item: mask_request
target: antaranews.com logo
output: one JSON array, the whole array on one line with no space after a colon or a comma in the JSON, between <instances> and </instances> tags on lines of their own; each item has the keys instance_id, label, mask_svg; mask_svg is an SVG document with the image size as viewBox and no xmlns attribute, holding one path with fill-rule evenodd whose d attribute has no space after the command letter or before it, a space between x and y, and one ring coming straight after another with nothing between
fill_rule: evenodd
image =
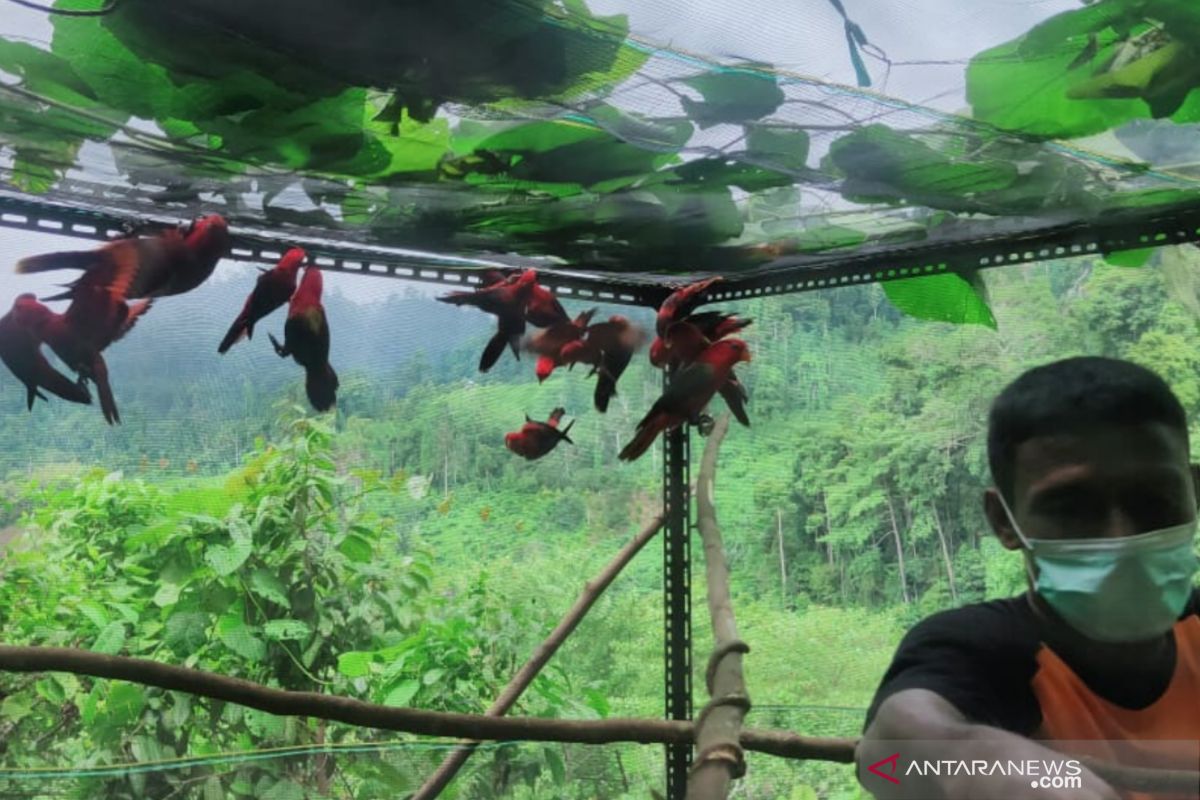
<instances>
[{"instance_id":1,"label":"antaranews.com logo","mask_svg":"<svg viewBox=\"0 0 1200 800\"><path fill-rule=\"evenodd\" d=\"M1029 778L1031 788L1060 789L1082 788L1082 766L1079 761L1071 758L1045 760L929 759L910 759L903 763L901 753L897 752L866 767L869 773L897 785L901 784L904 776L965 776L969 777L1016 776Z\"/></svg>"}]
</instances>

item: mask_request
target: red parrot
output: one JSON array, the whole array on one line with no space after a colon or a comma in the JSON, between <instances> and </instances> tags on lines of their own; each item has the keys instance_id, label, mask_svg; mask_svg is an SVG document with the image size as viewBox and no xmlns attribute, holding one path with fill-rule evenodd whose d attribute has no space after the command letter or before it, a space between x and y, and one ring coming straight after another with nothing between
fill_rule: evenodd
<instances>
[{"instance_id":1,"label":"red parrot","mask_svg":"<svg viewBox=\"0 0 1200 800\"><path fill-rule=\"evenodd\" d=\"M285 340L282 347L272 333L268 335L277 354L284 358L290 356L306 370L306 394L315 410L322 412L334 407L339 382L337 374L329 363L330 332L326 315L321 300L323 281L321 270L314 266L308 266L298 288L292 296L284 329Z\"/></svg>"},{"instance_id":2,"label":"red parrot","mask_svg":"<svg viewBox=\"0 0 1200 800\"><path fill-rule=\"evenodd\" d=\"M695 315L682 322L673 323L662 338L655 340L662 343L663 358L667 363L681 369L693 362L712 344L712 340L701 331L692 321L706 315ZM745 407L748 396L744 387L738 380L732 370L728 379L720 388L719 392L735 417L743 425L749 427L750 423ZM743 320L732 317L708 326L718 334L724 329L738 330L750 324L751 320Z\"/></svg>"},{"instance_id":3,"label":"red parrot","mask_svg":"<svg viewBox=\"0 0 1200 800\"><path fill-rule=\"evenodd\" d=\"M231 244L226 221L220 215L211 215L197 220L185 231L170 229L153 236L120 239L106 244L95 250L52 253L22 259L17 265L17 273L35 273L63 269L83 270L84 274L66 286L68 290L45 300L72 299L80 292L100 287L122 300L129 298L152 298L181 294L198 287L211 275L218 261L229 252Z\"/></svg>"},{"instance_id":4,"label":"red parrot","mask_svg":"<svg viewBox=\"0 0 1200 800\"><path fill-rule=\"evenodd\" d=\"M652 342L649 355L652 365L659 368L686 363L691 360L709 343L737 333L752 324L753 320L741 318L731 313L713 311L690 315L670 325ZM697 332L706 342L693 338L690 331L674 327L685 325Z\"/></svg>"},{"instance_id":5,"label":"red parrot","mask_svg":"<svg viewBox=\"0 0 1200 800\"><path fill-rule=\"evenodd\" d=\"M526 322L536 327L549 328L561 323L568 323L570 319L565 310L552 292L536 282L526 302L524 313ZM487 288L503 283L511 283L520 278L523 272L517 271L507 273L495 267L481 271L480 288Z\"/></svg>"},{"instance_id":6,"label":"red parrot","mask_svg":"<svg viewBox=\"0 0 1200 800\"><path fill-rule=\"evenodd\" d=\"M752 360L746 343L739 339L724 339L712 344L691 364L677 372L664 393L640 422L634 438L619 454L620 460L636 460L652 445L661 432L698 418L716 393L727 382L736 363Z\"/></svg>"},{"instance_id":7,"label":"red parrot","mask_svg":"<svg viewBox=\"0 0 1200 800\"><path fill-rule=\"evenodd\" d=\"M570 318L556 296L548 289L539 284L535 283L525 308L525 319L529 324L542 328L549 328L559 324L570 323Z\"/></svg>"},{"instance_id":8,"label":"red parrot","mask_svg":"<svg viewBox=\"0 0 1200 800\"><path fill-rule=\"evenodd\" d=\"M262 270L251 293L238 317L234 321L218 348L218 353L225 353L244 336L248 339L252 338L254 324L288 302L295 291L299 269L307 259L307 254L302 248L291 248L283 256L272 270Z\"/></svg>"},{"instance_id":9,"label":"red parrot","mask_svg":"<svg viewBox=\"0 0 1200 800\"><path fill-rule=\"evenodd\" d=\"M605 413L611 399L616 393L617 382L629 364L636 349L645 343L645 331L621 315L613 315L608 321L589 326L583 339L567 343L561 348L560 361L569 365L576 363L588 363L599 377L594 394L594 403L598 411Z\"/></svg>"},{"instance_id":10,"label":"red parrot","mask_svg":"<svg viewBox=\"0 0 1200 800\"><path fill-rule=\"evenodd\" d=\"M33 294L22 294L17 299L13 309L0 318L0 360L25 387L27 394L27 408L31 411L36 398L48 399L39 389L44 389L68 401L81 404L91 404L91 397L86 386L72 381L52 367L40 350L41 344L37 337L16 315L16 305L25 300L37 300Z\"/></svg>"},{"instance_id":11,"label":"red parrot","mask_svg":"<svg viewBox=\"0 0 1200 800\"><path fill-rule=\"evenodd\" d=\"M79 376L81 383L89 380L95 383L104 417L109 424L120 424L120 418L109 380L107 368L102 352L110 345L124 336L150 307L152 301L146 300L131 305L98 287L79 287L75 292L75 298L64 314L56 313L30 295L23 295L14 306L14 314L72 370Z\"/></svg>"},{"instance_id":12,"label":"red parrot","mask_svg":"<svg viewBox=\"0 0 1200 800\"><path fill-rule=\"evenodd\" d=\"M565 429L559 430L558 425L565 412L564 407L554 408L547 422L532 421L526 414L526 422L520 431L507 433L504 438L506 448L528 460L535 460L544 456L554 449L561 440L574 445L568 434L575 421L568 424Z\"/></svg>"},{"instance_id":13,"label":"red parrot","mask_svg":"<svg viewBox=\"0 0 1200 800\"><path fill-rule=\"evenodd\" d=\"M720 275L681 287L666 298L658 310L656 324L656 333L661 337L673 322L682 320L689 316L700 304L701 296L714 284L723 280Z\"/></svg>"},{"instance_id":14,"label":"red parrot","mask_svg":"<svg viewBox=\"0 0 1200 800\"><path fill-rule=\"evenodd\" d=\"M580 340L584 335L592 317L597 309L593 308L580 314L573 320L558 323L528 338L525 344L526 349L538 355L535 370L539 383L543 382L556 368L565 364L561 357L563 347L571 342Z\"/></svg>"},{"instance_id":15,"label":"red parrot","mask_svg":"<svg viewBox=\"0 0 1200 800\"><path fill-rule=\"evenodd\" d=\"M454 292L436 299L457 306L469 305L496 316L498 320L498 331L489 341L482 354L479 366L480 372L487 372L498 360L506 345L510 347L515 357L520 360L518 346L525 329L525 309L536 283L536 272L531 269L523 271L519 276L469 292Z\"/></svg>"}]
</instances>

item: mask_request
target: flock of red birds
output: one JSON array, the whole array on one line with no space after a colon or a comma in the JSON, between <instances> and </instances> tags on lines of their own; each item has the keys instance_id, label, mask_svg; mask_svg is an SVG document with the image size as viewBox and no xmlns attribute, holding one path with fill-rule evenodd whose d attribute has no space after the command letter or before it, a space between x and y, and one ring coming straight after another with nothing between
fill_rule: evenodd
<instances>
[{"instance_id":1,"label":"flock of red birds","mask_svg":"<svg viewBox=\"0 0 1200 800\"><path fill-rule=\"evenodd\" d=\"M54 312L31 293L21 294L0 321L0 360L26 388L28 409L48 392L73 403L91 404L90 382L95 385L104 419L110 424L121 422L102 352L126 335L159 298L183 294L203 284L232 247L227 223L220 215L209 215L184 228L119 238L90 251L57 252L26 258L17 263L18 274L71 269L82 273L59 294L44 300L70 300L65 312ZM571 318L550 290L539 284L534 269L507 273L488 269L476 290L451 293L437 299L458 306L472 306L497 317L497 331L483 351L478 369L486 373L509 348L519 361L522 348L537 355L535 371L540 384L560 366L588 365L597 379L593 401L598 412L606 413L620 378L647 337L646 332L620 314L593 324L594 308ZM752 321L718 311L695 313L706 291L722 278L715 277L676 289L659 307L649 358L654 367L675 370L667 389L640 422L633 439L620 453L621 460L634 460L644 453L662 432L686 423L698 424L710 400L719 393L737 419L748 427L747 394L732 369L751 358L745 341L732 337ZM306 396L318 412L334 407L339 379L329 362L330 330L321 300L323 279L302 248L291 248L270 270L262 270L242 310L217 348L222 355L243 338L251 339L256 323L287 303L283 343L267 334L278 356L291 357L306 370ZM566 409L558 407L545 422L530 420L504 438L507 449L530 460L545 456L568 437L572 424L558 428ZM43 343L77 376L74 381L54 368L42 352ZM526 325L542 329L526 338Z\"/></svg>"},{"instance_id":2,"label":"flock of red birds","mask_svg":"<svg viewBox=\"0 0 1200 800\"><path fill-rule=\"evenodd\" d=\"M121 422L102 352L125 335L159 298L182 294L201 286L211 275L220 259L229 254L231 245L227 222L219 215L209 215L184 228L175 228L151 235L122 237L89 251L56 252L23 259L17 265L17 273L38 273L72 268L83 273L59 294L44 300L70 300L67 310L58 314L28 292L17 297L11 310L0 319L0 360L25 387L29 410L37 399L48 400L42 389L70 402L92 404L88 383L95 385L103 415L110 425ZM271 270L263 270L244 307L217 350L223 354L243 337L251 338L255 323L286 303L289 307L282 346L271 334L270 339L280 357L290 356L306 370L306 388L311 404L321 412L334 406L339 381L328 361L330 334L321 300L322 278L320 270L310 264L296 287L298 272L308 259L304 249L291 248ZM45 343L77 377L75 382L56 370L40 349Z\"/></svg>"},{"instance_id":3,"label":"flock of red birds","mask_svg":"<svg viewBox=\"0 0 1200 800\"><path fill-rule=\"evenodd\" d=\"M497 317L497 331L484 348L478 368L485 373L497 362L507 346L519 361L522 347L538 356L534 370L540 384L557 368L581 363L592 367L587 377L598 376L593 401L598 412L606 412L619 380L647 336L641 328L620 315L592 324L596 309L587 310L572 319L551 292L539 284L534 269L505 274L497 270L486 271L477 290L454 292L437 299L456 306L472 306ZM730 337L750 325L752 320L717 311L695 313L706 292L722 278L715 277L677 288L661 305L656 316L656 336L649 348L649 359L655 367L674 370L669 386L639 423L633 439L620 451L620 460L637 460L654 442L660 433L686 423L699 424L709 402L718 393L741 424L750 426L746 410L747 392L733 371L738 363L752 360L746 342ZM547 455L562 441L572 442L567 435L573 422L562 430L558 426L566 410L558 406L544 423L527 417L521 430L506 434L505 445L511 451L531 461ZM525 338L527 325L542 329Z\"/></svg>"}]
</instances>

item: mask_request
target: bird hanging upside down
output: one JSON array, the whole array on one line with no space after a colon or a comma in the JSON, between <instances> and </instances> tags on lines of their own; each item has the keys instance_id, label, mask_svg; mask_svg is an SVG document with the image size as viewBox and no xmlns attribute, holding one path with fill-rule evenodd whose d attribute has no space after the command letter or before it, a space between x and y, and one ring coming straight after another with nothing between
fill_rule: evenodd
<instances>
[{"instance_id":1,"label":"bird hanging upside down","mask_svg":"<svg viewBox=\"0 0 1200 800\"><path fill-rule=\"evenodd\" d=\"M100 288L122 299L153 298L182 294L199 286L210 277L218 261L229 253L231 244L226 221L220 215L209 215L194 222L186 230L169 229L156 235L118 239L93 250L51 253L22 259L15 270L19 273L37 273L62 269L82 270L84 274L66 286L67 290L45 300L74 299L78 293Z\"/></svg>"},{"instance_id":2,"label":"bird hanging upside down","mask_svg":"<svg viewBox=\"0 0 1200 800\"><path fill-rule=\"evenodd\" d=\"M334 406L339 383L337 374L329 363L330 331L321 299L323 280L321 270L310 265L306 270L298 288L291 298L284 330L285 340L282 346L272 334L268 335L277 354L285 358L290 356L306 370L306 393L314 409L320 412L327 411Z\"/></svg>"},{"instance_id":3,"label":"bird hanging upside down","mask_svg":"<svg viewBox=\"0 0 1200 800\"><path fill-rule=\"evenodd\" d=\"M111 387L103 351L127 334L151 306L152 300L143 300L132 305L100 288L81 286L74 293L74 298L64 314L56 313L29 294L17 299L13 313L72 370L78 375L81 385L89 380L95 384L105 420L110 425L120 423L120 416Z\"/></svg>"},{"instance_id":4,"label":"bird hanging upside down","mask_svg":"<svg viewBox=\"0 0 1200 800\"><path fill-rule=\"evenodd\" d=\"M562 360L562 350L568 344L582 339L586 333L589 324L597 309L593 308L582 313L573 320L558 323L528 338L525 344L526 349L538 355L535 371L539 384L547 379L557 367L563 366L567 363Z\"/></svg>"},{"instance_id":5,"label":"bird hanging upside down","mask_svg":"<svg viewBox=\"0 0 1200 800\"><path fill-rule=\"evenodd\" d=\"M594 399L595 408L602 413L606 412L611 398L617 394L617 382L629 364L635 351L645 343L646 335L642 328L621 315L613 315L607 321L588 326L584 337L580 340L569 342L561 348L560 361L572 367L575 363L584 363L592 366L592 373L598 376Z\"/></svg>"},{"instance_id":6,"label":"bird hanging upside down","mask_svg":"<svg viewBox=\"0 0 1200 800\"><path fill-rule=\"evenodd\" d=\"M54 369L42 353L40 340L15 313L16 305L28 300L37 301L33 294L22 294L17 298L13 309L0 318L0 359L15 377L25 386L27 397L27 408L31 410L37 397L48 402L48 398L39 390L44 389L68 401L80 404L91 404L91 397L86 387L71 380Z\"/></svg>"},{"instance_id":7,"label":"bird hanging upside down","mask_svg":"<svg viewBox=\"0 0 1200 800\"><path fill-rule=\"evenodd\" d=\"M515 357L520 359L518 346L526 326L525 311L536 284L536 272L530 268L517 276L493 283L470 292L455 292L436 298L441 302L457 306L473 306L497 317L498 327L497 333L490 339L481 356L479 370L485 373L493 367L506 347L510 347Z\"/></svg>"},{"instance_id":8,"label":"bird hanging upside down","mask_svg":"<svg viewBox=\"0 0 1200 800\"><path fill-rule=\"evenodd\" d=\"M724 339L712 344L689 365L680 370L673 376L664 393L640 422L634 438L619 454L620 460L637 460L654 442L660 433L682 424L697 421L712 398L731 376L733 368L737 363L752 360L746 343L739 339Z\"/></svg>"},{"instance_id":9,"label":"bird hanging upside down","mask_svg":"<svg viewBox=\"0 0 1200 800\"><path fill-rule=\"evenodd\" d=\"M546 455L554 449L561 440L574 445L568 434L575 421L574 420L561 430L557 427L566 411L560 407L554 409L546 422L533 421L526 414L524 426L519 431L507 433L504 438L506 448L528 460L536 460Z\"/></svg>"},{"instance_id":10,"label":"bird hanging upside down","mask_svg":"<svg viewBox=\"0 0 1200 800\"><path fill-rule=\"evenodd\" d=\"M295 291L300 268L307 259L307 254L302 248L291 248L282 257L275 267L269 270L262 270L242 310L231 326L218 348L218 352L223 354L242 338L252 339L254 324L289 302Z\"/></svg>"}]
</instances>

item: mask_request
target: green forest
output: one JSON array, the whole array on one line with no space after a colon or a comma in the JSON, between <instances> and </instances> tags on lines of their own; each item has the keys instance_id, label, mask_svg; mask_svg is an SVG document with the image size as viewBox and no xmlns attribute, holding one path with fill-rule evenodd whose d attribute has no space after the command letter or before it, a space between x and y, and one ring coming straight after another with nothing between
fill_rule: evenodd
<instances>
[{"instance_id":1,"label":"green forest","mask_svg":"<svg viewBox=\"0 0 1200 800\"><path fill-rule=\"evenodd\" d=\"M27 414L20 385L0 381L4 449L0 462L0 640L144 657L240 677L275 687L342 695L391 705L482 713L595 574L660 508L661 447L629 466L616 455L661 387L661 374L638 356L606 416L591 409L591 383L582 372L561 370L539 386L529 356L480 376L475 363L490 330L485 315L445 307L418 292L362 305L333 289L326 301L342 385L336 413L308 414L299 374L270 352L265 333L283 324L272 317L252 341L219 358L216 345L252 273L228 269L233 278L164 302L109 357L125 424L109 429L94 407L40 404ZM1194 421L1200 416L1200 255L1191 247L1162 249L1141 264L1089 257L988 270L981 277L996 326L935 323L902 314L879 284L720 304L755 320L746 333L755 357L738 371L749 390L752 427L730 430L717 468L716 504L729 561L739 631L753 649L745 658L747 687L755 704L746 724L816 735L856 736L875 687L905 629L939 608L1017 593L1025 585L1021 559L993 541L979 508L986 481L985 425L989 403L1005 383L1032 365L1079 353L1121 356L1152 367L1172 384ZM137 685L58 674L0 675L0 797L132 798L399 798L414 790L443 757L447 743L260 712ZM511 713L515 715L582 718L662 716L661 548L655 540L622 574ZM446 797L645 800L663 789L661 746L513 743L481 747ZM768 800L863 797L847 765L789 762L752 754L738 798ZM503 434L564 405L575 441L530 464L503 449ZM711 643L698 542L693 548L695 662L702 665ZM645 325L650 312L624 310ZM696 462L704 442L693 430ZM696 708L707 700L697 679Z\"/></svg>"}]
</instances>

